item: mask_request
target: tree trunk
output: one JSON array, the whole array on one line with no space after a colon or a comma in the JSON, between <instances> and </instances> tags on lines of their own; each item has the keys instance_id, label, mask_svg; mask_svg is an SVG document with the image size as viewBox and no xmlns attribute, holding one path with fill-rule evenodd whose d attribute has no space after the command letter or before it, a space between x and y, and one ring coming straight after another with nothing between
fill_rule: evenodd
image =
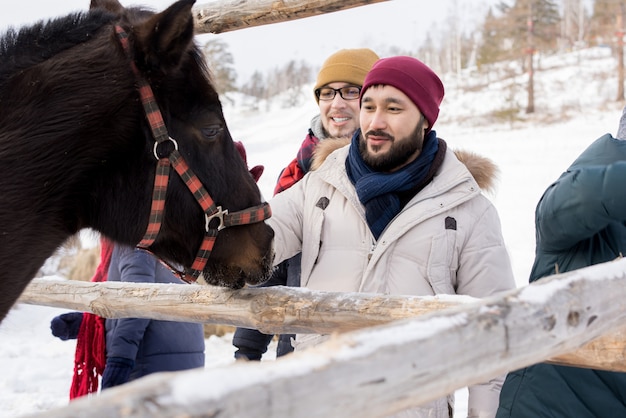
<instances>
[{"instance_id":1,"label":"tree trunk","mask_svg":"<svg viewBox=\"0 0 626 418\"><path fill-rule=\"evenodd\" d=\"M618 75L618 81L616 101L624 101L624 28L623 24L624 16L624 4L620 1L619 8L619 12L616 19L617 25L616 38L617 36L617 53Z\"/></svg>"},{"instance_id":2,"label":"tree trunk","mask_svg":"<svg viewBox=\"0 0 626 418\"><path fill-rule=\"evenodd\" d=\"M528 74L527 97L527 104L526 113L529 114L534 113L535 110L534 101L534 30L532 0L529 4L529 13L527 23L527 34L528 50L527 54L528 58Z\"/></svg>"}]
</instances>

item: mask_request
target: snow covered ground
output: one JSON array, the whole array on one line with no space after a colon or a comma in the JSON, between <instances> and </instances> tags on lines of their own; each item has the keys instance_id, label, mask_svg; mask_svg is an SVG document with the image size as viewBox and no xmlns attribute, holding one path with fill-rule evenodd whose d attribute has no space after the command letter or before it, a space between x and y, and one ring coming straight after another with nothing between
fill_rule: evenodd
<instances>
[{"instance_id":1,"label":"snow covered ground","mask_svg":"<svg viewBox=\"0 0 626 418\"><path fill-rule=\"evenodd\" d=\"M496 193L490 196L500 212L505 239L509 248L518 285L526 285L534 254L534 211L536 203L544 190L588 144L606 132L615 134L623 104L614 101L617 86L615 64L607 49L599 48L543 59L536 75L536 114L524 121L494 123L485 116L489 111L525 104L524 78L520 77L511 88L491 76L493 82L478 73L466 74L460 79L444 77L447 92L435 130L451 147L468 149L493 159L501 171ZM49 328L50 319L66 310L18 304L0 326L0 417L15 417L48 410L66 404L73 370L74 342L64 342L52 337ZM282 108L278 101L254 111L243 105L240 98L235 98L235 105L227 104L225 110L228 123L234 138L246 144L249 165L264 164L265 171L259 184L265 196L270 197L279 172L293 157L307 130L309 121L316 111L312 93L304 105L294 108ZM207 367L228 364L233 361L233 348L228 335L222 338L212 337L207 340ZM464 392L459 392L457 417L467 413L464 407ZM477 87L468 92L456 86L471 83Z\"/></svg>"}]
</instances>

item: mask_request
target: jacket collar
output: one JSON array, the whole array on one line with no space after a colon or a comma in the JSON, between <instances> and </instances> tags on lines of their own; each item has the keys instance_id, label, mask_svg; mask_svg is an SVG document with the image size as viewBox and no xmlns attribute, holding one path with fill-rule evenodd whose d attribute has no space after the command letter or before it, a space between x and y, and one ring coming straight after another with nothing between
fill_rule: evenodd
<instances>
[{"instance_id":1,"label":"jacket collar","mask_svg":"<svg viewBox=\"0 0 626 418\"><path fill-rule=\"evenodd\" d=\"M498 177L499 170L495 163L491 160L485 157L479 155L471 151L458 149L453 151L454 155L465 167L482 190L493 193L495 190L495 184ZM311 166L311 170L315 170L321 167L330 154L337 150L345 147L350 144L350 138L330 138L317 144L313 154L313 160ZM345 162L345 154L341 159ZM442 173L440 168L439 173Z\"/></svg>"}]
</instances>

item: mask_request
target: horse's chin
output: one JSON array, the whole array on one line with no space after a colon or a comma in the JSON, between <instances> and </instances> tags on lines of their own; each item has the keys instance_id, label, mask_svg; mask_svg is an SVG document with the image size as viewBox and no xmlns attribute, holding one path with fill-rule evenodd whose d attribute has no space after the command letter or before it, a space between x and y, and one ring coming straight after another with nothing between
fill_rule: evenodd
<instances>
[{"instance_id":1,"label":"horse's chin","mask_svg":"<svg viewBox=\"0 0 626 418\"><path fill-rule=\"evenodd\" d=\"M259 285L265 282L269 279L272 272L272 262L266 262L257 269L251 270L245 270L238 266L219 265L221 266L208 265L203 274L205 280L207 284L234 289L238 289L243 288L246 284L253 285Z\"/></svg>"}]
</instances>

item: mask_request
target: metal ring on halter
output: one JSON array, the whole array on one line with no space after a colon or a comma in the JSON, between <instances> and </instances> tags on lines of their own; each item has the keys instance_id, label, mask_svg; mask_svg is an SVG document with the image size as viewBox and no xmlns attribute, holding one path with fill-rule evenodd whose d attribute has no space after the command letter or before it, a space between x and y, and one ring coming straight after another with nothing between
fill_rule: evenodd
<instances>
[{"instance_id":1,"label":"metal ring on halter","mask_svg":"<svg viewBox=\"0 0 626 418\"><path fill-rule=\"evenodd\" d=\"M224 210L223 211L221 206L217 206L217 212L216 212L211 215L207 215L205 214L206 221L205 222L205 231L208 232L210 228L210 222L215 218L219 219L219 224L217 228L217 232L225 228L224 221L224 215L228 215L228 209Z\"/></svg>"},{"instance_id":2,"label":"metal ring on halter","mask_svg":"<svg viewBox=\"0 0 626 418\"><path fill-rule=\"evenodd\" d=\"M166 141L162 141L160 142L156 142L154 143L153 152L156 159L158 160L162 157L159 157L157 150L158 146L166 143ZM168 136L168 140L174 145L174 150L178 151L178 145L176 140Z\"/></svg>"}]
</instances>

